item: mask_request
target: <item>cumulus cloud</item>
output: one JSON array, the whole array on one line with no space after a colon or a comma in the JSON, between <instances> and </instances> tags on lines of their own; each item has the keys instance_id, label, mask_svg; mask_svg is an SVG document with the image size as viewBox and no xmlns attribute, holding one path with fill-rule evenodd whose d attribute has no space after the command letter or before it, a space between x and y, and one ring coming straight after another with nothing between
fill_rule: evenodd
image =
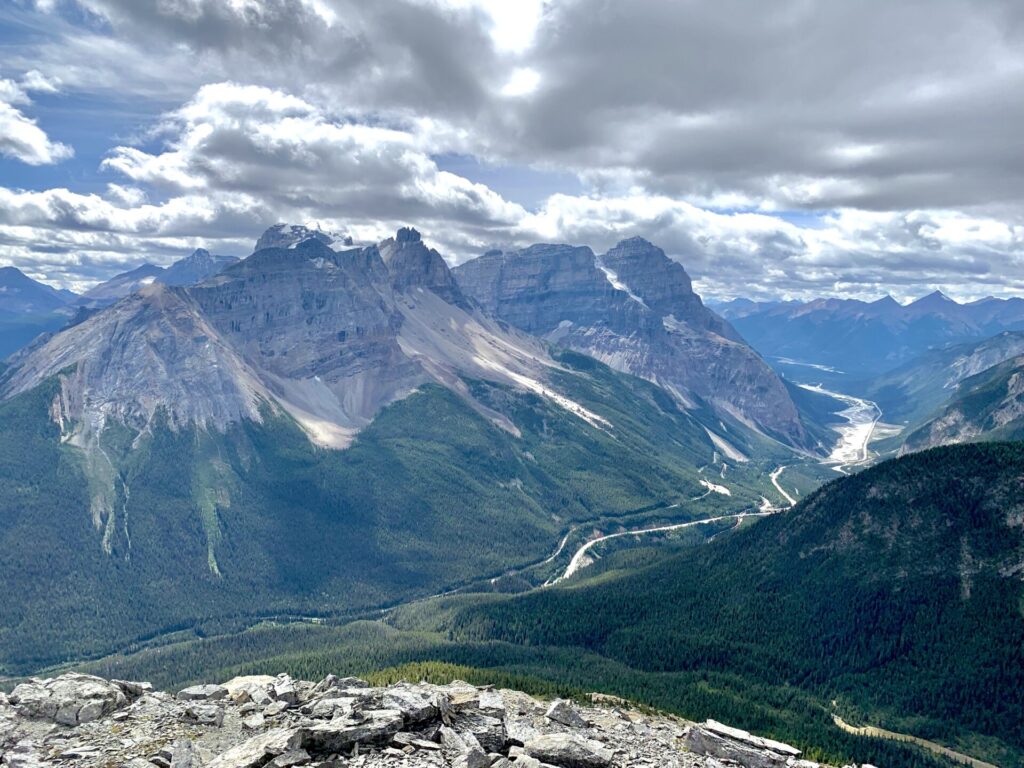
<instances>
[{"instance_id":1,"label":"cumulus cloud","mask_svg":"<svg viewBox=\"0 0 1024 768\"><path fill-rule=\"evenodd\" d=\"M948 211L876 212L842 209L801 226L762 212L719 213L671 198L638 194L622 197L551 196L543 209L520 222L526 239L557 240L589 244L601 251L623 238L640 233L661 246L696 276L699 289L714 297L797 298L836 294L874 299L889 292L900 299L915 298L927 288L941 288L967 299L994 293L1012 293L1024 289L1024 226Z\"/></svg>"},{"instance_id":2,"label":"cumulus cloud","mask_svg":"<svg viewBox=\"0 0 1024 768\"><path fill-rule=\"evenodd\" d=\"M220 83L203 86L190 102L166 116L159 131L173 135L164 152L149 153L134 147L117 147L103 164L135 182L177 194L194 192L237 193L260 198L270 208L300 219L316 216L363 221L428 220L457 222L461 227L498 228L510 226L525 213L521 207L507 201L486 186L440 170L427 151L434 138L423 133L343 119L293 95L259 86Z\"/></svg>"},{"instance_id":3,"label":"cumulus cloud","mask_svg":"<svg viewBox=\"0 0 1024 768\"><path fill-rule=\"evenodd\" d=\"M34 10L0 11L33 32L4 49L9 79L0 89L0 121L6 104L21 134L21 155L52 163L62 152L28 116L27 90L48 88L137 100L147 114L136 142L112 138L95 193L8 191L0 217L0 259L14 264L66 255L65 279L82 284L122 259L168 261L175 250L201 243L242 256L260 228L275 220L319 221L369 241L404 223L415 224L457 262L489 246L557 239L605 248L620 237L643 234L683 261L705 291L718 295L913 294L938 286L964 297L1019 291L1023 286L1024 120L1024 10L1011 0L861 4L786 0L770 3L637 0L631 3L476 0L179 0L149 4L126 0L36 1ZM502 168L580 179L570 194L536 195L537 210L525 208L501 180ZM468 168L453 174L442 159L456 154L489 167L486 185Z\"/></svg>"},{"instance_id":4,"label":"cumulus cloud","mask_svg":"<svg viewBox=\"0 0 1024 768\"><path fill-rule=\"evenodd\" d=\"M52 164L73 156L72 148L59 142L53 142L34 120L24 114L19 107L31 104L30 99L22 86L9 79L0 79L0 155L10 157L30 165L43 165Z\"/></svg>"}]
</instances>

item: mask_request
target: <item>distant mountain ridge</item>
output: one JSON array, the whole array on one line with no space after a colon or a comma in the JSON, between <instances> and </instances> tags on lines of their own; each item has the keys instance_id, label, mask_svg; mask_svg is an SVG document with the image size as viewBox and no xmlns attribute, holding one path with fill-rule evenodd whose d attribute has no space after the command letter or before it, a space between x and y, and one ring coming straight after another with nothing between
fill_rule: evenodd
<instances>
[{"instance_id":1,"label":"distant mountain ridge","mask_svg":"<svg viewBox=\"0 0 1024 768\"><path fill-rule=\"evenodd\" d=\"M78 298L73 292L56 288L32 279L15 267L0 267L0 360L15 352L41 333L55 330L62 327L75 312L71 305Z\"/></svg>"},{"instance_id":2,"label":"distant mountain ridge","mask_svg":"<svg viewBox=\"0 0 1024 768\"><path fill-rule=\"evenodd\" d=\"M930 350L899 367L852 389L851 393L866 397L876 402L885 414L884 418L891 423L912 423L931 414L955 394L961 382L1013 357L1024 354L1024 332L1005 331L991 337Z\"/></svg>"},{"instance_id":3,"label":"distant mountain ridge","mask_svg":"<svg viewBox=\"0 0 1024 768\"><path fill-rule=\"evenodd\" d=\"M0 267L0 313L13 314L45 314L64 307L76 298L76 294L65 289L56 289L44 283L34 280L15 267Z\"/></svg>"},{"instance_id":4,"label":"distant mountain ridge","mask_svg":"<svg viewBox=\"0 0 1024 768\"><path fill-rule=\"evenodd\" d=\"M715 305L755 349L771 359L788 359L831 366L855 377L875 375L895 368L930 349L995 335L1004 331L1024 331L1024 298L987 299L961 304L936 291L904 306L888 296L873 302L850 299L827 298L804 302L754 302L742 299Z\"/></svg>"},{"instance_id":5,"label":"distant mountain ridge","mask_svg":"<svg viewBox=\"0 0 1024 768\"><path fill-rule=\"evenodd\" d=\"M214 255L201 247L188 256L174 262L166 268L147 263L128 271L119 274L93 287L76 300L76 304L84 308L95 309L104 307L153 283L160 283L171 286L188 286L197 284L219 273L231 265L239 261L238 257Z\"/></svg>"},{"instance_id":6,"label":"distant mountain ridge","mask_svg":"<svg viewBox=\"0 0 1024 768\"><path fill-rule=\"evenodd\" d=\"M816 442L808 432L784 384L729 324L701 303L684 268L647 240L631 237L599 257L588 247L542 244L515 251L492 251L456 267L454 273L461 288L491 314L525 331L599 359L614 368L650 380L670 392L685 408L704 401L723 414L799 448L815 448Z\"/></svg>"}]
</instances>

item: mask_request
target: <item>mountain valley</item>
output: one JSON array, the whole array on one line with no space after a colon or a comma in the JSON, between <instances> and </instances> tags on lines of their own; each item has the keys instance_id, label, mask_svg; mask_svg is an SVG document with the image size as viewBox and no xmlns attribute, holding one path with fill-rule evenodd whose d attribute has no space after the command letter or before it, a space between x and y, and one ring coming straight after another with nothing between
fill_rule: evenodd
<instances>
[{"instance_id":1,"label":"mountain valley","mask_svg":"<svg viewBox=\"0 0 1024 768\"><path fill-rule=\"evenodd\" d=\"M0 669L14 683L27 674L77 669L112 678L146 678L164 687L241 674L373 674L499 682L547 696L599 691L690 718L711 718L796 744L815 760L919 768L949 765L943 756L841 730L832 717L913 734L1005 767L1024 755L1014 654L1022 639L1018 477L1024 462L1015 443L942 448L871 466L887 456L949 442L1015 438L1020 335L1014 331L928 350L875 376L855 376L812 355L810 366L760 357L738 328L701 302L684 268L647 240L628 238L598 257L589 247L546 245L488 253L454 268L411 227L373 245L302 226L275 225L244 260L199 251L171 266L125 273L82 297L29 293L64 318L59 328L24 345L0 365L0 568L17 587L0 608ZM972 685L1000 692L998 708ZM954 648L948 638L967 636L970 646Z\"/></svg>"}]
</instances>

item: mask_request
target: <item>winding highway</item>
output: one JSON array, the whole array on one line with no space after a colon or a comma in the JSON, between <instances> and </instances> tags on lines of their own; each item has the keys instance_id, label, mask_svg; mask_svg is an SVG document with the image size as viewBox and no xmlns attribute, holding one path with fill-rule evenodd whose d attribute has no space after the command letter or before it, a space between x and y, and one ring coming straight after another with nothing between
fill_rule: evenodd
<instances>
[{"instance_id":1,"label":"winding highway","mask_svg":"<svg viewBox=\"0 0 1024 768\"><path fill-rule=\"evenodd\" d=\"M772 482L774 486L783 498L788 502L790 507L794 506L797 502L795 498L791 496L788 492L783 489L779 482L779 478L784 470L786 469L786 466L780 466L773 471L770 476Z\"/></svg>"},{"instance_id":2,"label":"winding highway","mask_svg":"<svg viewBox=\"0 0 1024 768\"><path fill-rule=\"evenodd\" d=\"M641 529L622 531L601 536L590 540L577 549L562 575L546 583L546 585L555 584L570 577L592 561L587 559L589 550L601 543L615 538L678 530L694 526L708 524L724 520L741 520L748 517L762 517L775 514L775 510L760 512L748 512L719 516L681 523Z\"/></svg>"}]
</instances>

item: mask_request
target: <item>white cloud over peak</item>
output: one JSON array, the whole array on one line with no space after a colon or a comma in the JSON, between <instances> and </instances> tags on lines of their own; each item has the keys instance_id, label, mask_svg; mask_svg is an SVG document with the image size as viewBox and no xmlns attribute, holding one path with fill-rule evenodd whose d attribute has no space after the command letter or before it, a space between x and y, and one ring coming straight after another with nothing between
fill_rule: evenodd
<instances>
[{"instance_id":1,"label":"white cloud over peak","mask_svg":"<svg viewBox=\"0 0 1024 768\"><path fill-rule=\"evenodd\" d=\"M21 107L30 105L31 101L28 96L24 87L9 79L0 79L0 154L30 165L43 165L55 163L73 156L72 148L59 142L52 141L33 119L29 118L22 112ZM32 87L33 83L26 83L26 87Z\"/></svg>"},{"instance_id":2,"label":"white cloud over peak","mask_svg":"<svg viewBox=\"0 0 1024 768\"><path fill-rule=\"evenodd\" d=\"M47 265L59 279L76 286L147 258L163 263L197 244L242 256L263 227L278 220L318 221L367 241L412 223L455 262L491 246L560 240L605 248L621 237L643 235L683 262L706 292L724 296L911 295L939 285L963 299L1024 289L1024 147L1024 11L1012 0L887 3L866 12L858 3L781 0L771 3L543 0L180 0L156 3L133 0L36 0L0 10L31 33L7 45L0 89L0 153L41 165L70 157L71 149L50 139L33 117L30 95L58 87L102 111L105 98L131 114L96 147L82 145L70 178L89 177L89 194L76 187L17 191L30 185L6 178L0 213L0 263Z\"/></svg>"}]
</instances>

